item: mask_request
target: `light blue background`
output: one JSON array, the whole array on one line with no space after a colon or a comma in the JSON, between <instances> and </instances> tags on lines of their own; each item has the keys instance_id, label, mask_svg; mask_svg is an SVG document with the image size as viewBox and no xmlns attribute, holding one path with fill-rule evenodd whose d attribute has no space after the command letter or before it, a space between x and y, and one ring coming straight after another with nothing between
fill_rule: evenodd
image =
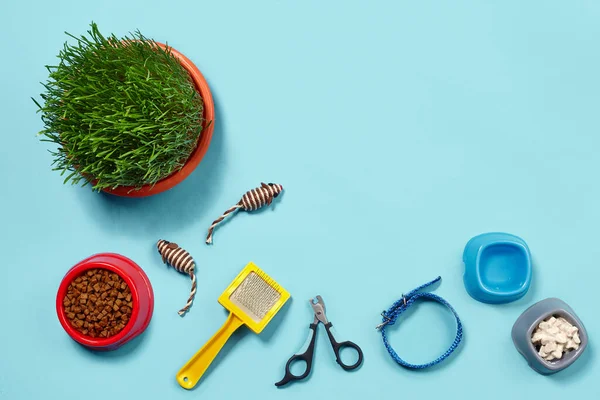
<instances>
[{"instance_id":1,"label":"light blue background","mask_svg":"<svg viewBox=\"0 0 600 400\"><path fill-rule=\"evenodd\" d=\"M597 309L600 209L599 175L600 5L592 1L273 1L25 1L3 1L0 16L0 103L3 142L0 148L2 253L0 341L0 398L5 399L205 399L406 398L597 398L600 393L597 348L600 326ZM186 181L172 191L148 199L121 199L93 193L87 188L63 186L61 177L50 169L51 157L35 134L43 127L30 96L38 96L47 75L44 64L52 64L68 33L84 33L93 19L104 33L125 34L136 29L183 52L200 68L209 82L217 104L214 140L202 164ZM155 289L155 314L144 336L116 352L98 355L83 349L66 336L55 315L54 302L60 279L72 265L95 252L114 251L131 257L145 269ZM441 274L444 280L436 292L457 308L466 329L460 352L436 369L418 372L407 371L392 363L375 328L381 311L407 291ZM226 315L216 298L249 260L256 263L292 293L293 299L260 337L248 331L236 334L193 394L178 387L175 373L224 322ZM525 298L509 305L491 306L474 302L463 289L461 254L466 241L478 233L497 230L515 233L528 241L534 260L533 285ZM572 305L589 330L590 346L579 362L556 376L544 377L532 371L511 344L510 327L521 312L535 302L552 295ZM319 293L325 298L329 316L340 334L362 346L366 359L361 370L349 374L337 366L323 329L319 332L313 375L303 383L276 390L287 358L303 344L312 315L306 300ZM428 361L445 349L454 336L454 319L441 307L425 303L390 334L397 351L411 362ZM216 232L214 247L204 246L205 231L214 218L262 181L281 182L286 190L275 206L259 214L241 213ZM198 262L199 290L192 311L183 319L176 314L188 296L189 280L162 264L154 243L160 238L175 241L189 250Z\"/></svg>"}]
</instances>

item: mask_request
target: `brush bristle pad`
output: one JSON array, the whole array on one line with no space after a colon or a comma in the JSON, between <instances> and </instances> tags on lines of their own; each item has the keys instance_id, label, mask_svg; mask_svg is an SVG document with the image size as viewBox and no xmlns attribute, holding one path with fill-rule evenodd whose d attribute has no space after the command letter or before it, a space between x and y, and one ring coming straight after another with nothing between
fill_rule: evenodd
<instances>
[{"instance_id":1,"label":"brush bristle pad","mask_svg":"<svg viewBox=\"0 0 600 400\"><path fill-rule=\"evenodd\" d=\"M282 295L277 291L268 283L257 274L255 272L251 272L230 296L230 300L256 322L259 323L274 306Z\"/></svg>"}]
</instances>

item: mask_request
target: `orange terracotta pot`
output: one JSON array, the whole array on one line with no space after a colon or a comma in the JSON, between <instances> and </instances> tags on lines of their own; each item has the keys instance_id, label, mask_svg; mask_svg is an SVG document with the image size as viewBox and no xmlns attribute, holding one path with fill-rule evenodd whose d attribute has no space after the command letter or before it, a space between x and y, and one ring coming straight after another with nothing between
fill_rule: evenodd
<instances>
[{"instance_id":1,"label":"orange terracotta pot","mask_svg":"<svg viewBox=\"0 0 600 400\"><path fill-rule=\"evenodd\" d=\"M183 167L169 176L157 182L153 185L145 185L138 189L126 186L120 186L114 189L103 189L104 192L118 196L129 197L144 197L154 195L165 191L172 188L187 178L200 163L209 147L214 127L215 121L214 102L208 85L204 77L196 66L185 56L176 50L171 48L172 53L189 73L194 83L196 88L203 100L204 105L203 110L203 117L206 125L200 135L197 146L191 154ZM166 48L166 44L156 43L162 48Z\"/></svg>"}]
</instances>

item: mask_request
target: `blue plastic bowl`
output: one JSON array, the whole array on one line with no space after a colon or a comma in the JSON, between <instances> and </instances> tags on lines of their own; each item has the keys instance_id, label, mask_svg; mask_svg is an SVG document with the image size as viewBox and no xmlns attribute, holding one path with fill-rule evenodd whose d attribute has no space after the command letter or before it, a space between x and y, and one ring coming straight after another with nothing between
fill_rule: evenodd
<instances>
[{"instance_id":1,"label":"blue plastic bowl","mask_svg":"<svg viewBox=\"0 0 600 400\"><path fill-rule=\"evenodd\" d=\"M467 291L471 297L481 302L494 304L511 302L517 300L526 294L530 286L532 275L531 258L529 248L523 239L507 233L493 232L479 235L473 238L466 244L463 255L463 260L465 265L464 282Z\"/></svg>"}]
</instances>

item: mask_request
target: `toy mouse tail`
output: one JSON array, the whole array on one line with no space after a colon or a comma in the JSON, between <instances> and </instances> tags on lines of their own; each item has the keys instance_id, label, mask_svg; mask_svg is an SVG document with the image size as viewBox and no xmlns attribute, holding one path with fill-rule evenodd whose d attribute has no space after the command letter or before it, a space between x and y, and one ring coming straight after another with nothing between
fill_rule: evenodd
<instances>
[{"instance_id":1,"label":"toy mouse tail","mask_svg":"<svg viewBox=\"0 0 600 400\"><path fill-rule=\"evenodd\" d=\"M212 223L208 230L208 232L206 240L206 244L210 244L213 242L213 238L214 230L228 215L233 213L243 206L239 203L234 206L230 208Z\"/></svg>"},{"instance_id":2,"label":"toy mouse tail","mask_svg":"<svg viewBox=\"0 0 600 400\"><path fill-rule=\"evenodd\" d=\"M190 295L186 304L178 313L180 316L184 316L185 313L188 312L192 305L196 293L197 287L196 276L193 272L190 276L192 281L192 285Z\"/></svg>"}]
</instances>

